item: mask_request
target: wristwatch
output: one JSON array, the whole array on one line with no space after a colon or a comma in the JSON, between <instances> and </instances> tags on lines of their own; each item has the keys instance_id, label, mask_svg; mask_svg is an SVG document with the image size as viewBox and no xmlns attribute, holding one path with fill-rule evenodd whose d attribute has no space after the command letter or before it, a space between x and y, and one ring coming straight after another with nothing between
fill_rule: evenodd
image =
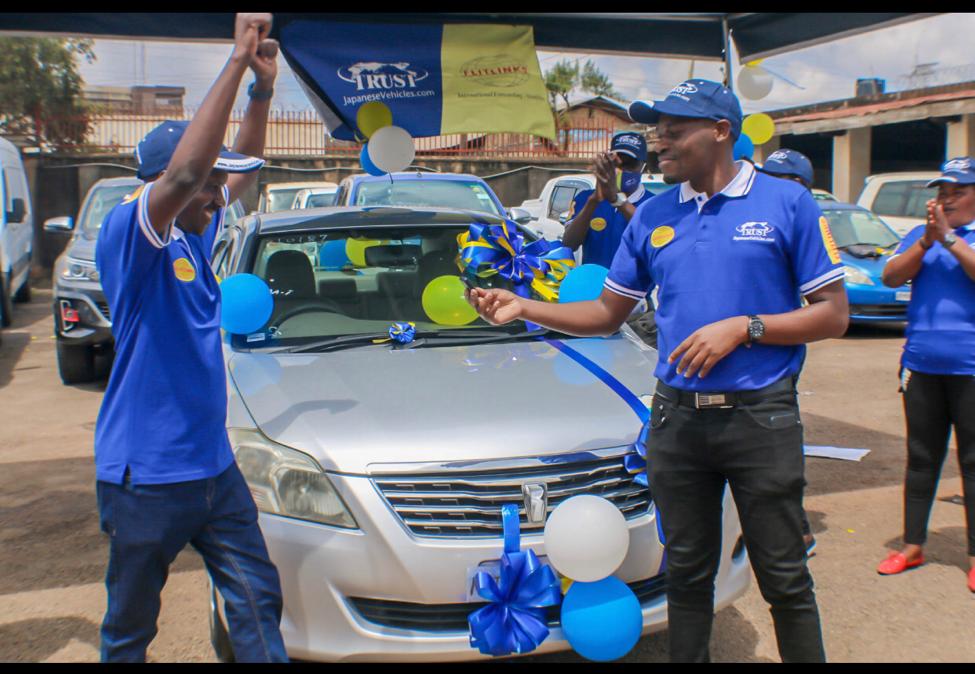
<instances>
[{"instance_id":1,"label":"wristwatch","mask_svg":"<svg viewBox=\"0 0 975 674\"><path fill-rule=\"evenodd\" d=\"M958 238L953 232L949 232L944 235L942 244L946 248L950 248L957 242Z\"/></svg>"},{"instance_id":2,"label":"wristwatch","mask_svg":"<svg viewBox=\"0 0 975 674\"><path fill-rule=\"evenodd\" d=\"M749 343L760 341L764 336L765 332L765 325L758 315L748 315L749 322L748 325L748 337Z\"/></svg>"},{"instance_id":3,"label":"wristwatch","mask_svg":"<svg viewBox=\"0 0 975 674\"><path fill-rule=\"evenodd\" d=\"M247 89L247 93L250 98L257 101L263 101L270 100L273 96L274 93L273 88L267 91L259 91L255 89L256 82L252 82Z\"/></svg>"},{"instance_id":4,"label":"wristwatch","mask_svg":"<svg viewBox=\"0 0 975 674\"><path fill-rule=\"evenodd\" d=\"M618 209L627 202L627 196L622 192L617 192L617 195L615 199L612 203L613 206Z\"/></svg>"}]
</instances>

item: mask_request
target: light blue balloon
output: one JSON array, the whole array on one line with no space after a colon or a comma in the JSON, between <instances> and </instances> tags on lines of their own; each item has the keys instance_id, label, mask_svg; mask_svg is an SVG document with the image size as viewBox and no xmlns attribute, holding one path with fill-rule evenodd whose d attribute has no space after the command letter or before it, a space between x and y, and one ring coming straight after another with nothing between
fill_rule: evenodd
<instances>
[{"instance_id":1,"label":"light blue balloon","mask_svg":"<svg viewBox=\"0 0 975 674\"><path fill-rule=\"evenodd\" d=\"M369 157L368 150L368 144L364 144L360 153L360 163L364 171L370 175L377 176L385 175L387 173L376 166Z\"/></svg>"},{"instance_id":2,"label":"light blue balloon","mask_svg":"<svg viewBox=\"0 0 975 674\"><path fill-rule=\"evenodd\" d=\"M220 283L221 294L221 327L231 334L251 334L260 329L270 318L273 308L273 298L269 288L264 280L255 275L245 273L233 275Z\"/></svg>"},{"instance_id":3,"label":"light blue balloon","mask_svg":"<svg viewBox=\"0 0 975 674\"><path fill-rule=\"evenodd\" d=\"M750 137L743 133L742 132L738 139L733 146L733 157L736 161L745 157L751 158L754 151L754 144Z\"/></svg>"},{"instance_id":4,"label":"light blue balloon","mask_svg":"<svg viewBox=\"0 0 975 674\"><path fill-rule=\"evenodd\" d=\"M571 270L563 280L559 288L559 303L593 300L597 299L600 295L609 270L602 266L594 264L584 264Z\"/></svg>"},{"instance_id":5,"label":"light blue balloon","mask_svg":"<svg viewBox=\"0 0 975 674\"><path fill-rule=\"evenodd\" d=\"M346 239L340 239L325 242L320 249L319 254L319 265L329 271L337 271L342 269L347 266L352 265L352 262L348 256L346 246Z\"/></svg>"},{"instance_id":6,"label":"light blue balloon","mask_svg":"<svg viewBox=\"0 0 975 674\"><path fill-rule=\"evenodd\" d=\"M564 635L574 650L585 658L595 661L609 661L623 657L636 645L642 632L643 622L639 600L628 586L613 575L596 582L573 582L563 600L561 611L561 624Z\"/></svg>"}]
</instances>

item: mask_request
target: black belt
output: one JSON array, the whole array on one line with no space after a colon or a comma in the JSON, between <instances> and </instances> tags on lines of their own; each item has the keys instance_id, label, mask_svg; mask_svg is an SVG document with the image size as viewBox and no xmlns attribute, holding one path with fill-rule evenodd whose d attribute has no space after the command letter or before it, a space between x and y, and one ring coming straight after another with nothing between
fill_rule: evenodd
<instances>
[{"instance_id":1,"label":"black belt","mask_svg":"<svg viewBox=\"0 0 975 674\"><path fill-rule=\"evenodd\" d=\"M725 392L695 392L678 389L658 380L655 393L668 401L684 406L700 409L731 408L741 405L755 404L782 393L795 391L795 377L788 376L772 384L756 390Z\"/></svg>"}]
</instances>

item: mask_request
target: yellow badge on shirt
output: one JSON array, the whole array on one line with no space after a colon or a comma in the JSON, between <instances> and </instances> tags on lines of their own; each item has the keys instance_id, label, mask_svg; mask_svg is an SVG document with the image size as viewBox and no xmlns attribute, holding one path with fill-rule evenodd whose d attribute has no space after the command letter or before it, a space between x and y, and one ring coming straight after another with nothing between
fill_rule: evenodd
<instances>
[{"instance_id":1,"label":"yellow badge on shirt","mask_svg":"<svg viewBox=\"0 0 975 674\"><path fill-rule=\"evenodd\" d=\"M603 218L596 217L598 218L592 218L590 222L590 228L595 231L599 232L604 230L607 225L607 221Z\"/></svg>"},{"instance_id":2,"label":"yellow badge on shirt","mask_svg":"<svg viewBox=\"0 0 975 674\"><path fill-rule=\"evenodd\" d=\"M196 273L194 268L188 259L181 257L174 261L173 266L175 275L177 279L183 282L192 282L196 277Z\"/></svg>"},{"instance_id":3,"label":"yellow badge on shirt","mask_svg":"<svg viewBox=\"0 0 975 674\"><path fill-rule=\"evenodd\" d=\"M821 216L819 220L820 229L823 242L829 257L832 263L837 264L841 262L840 255L830 230L826 216Z\"/></svg>"},{"instance_id":4,"label":"yellow badge on shirt","mask_svg":"<svg viewBox=\"0 0 975 674\"><path fill-rule=\"evenodd\" d=\"M669 226L661 226L654 229L650 237L651 246L655 248L660 248L670 243L675 238L675 230Z\"/></svg>"}]
</instances>

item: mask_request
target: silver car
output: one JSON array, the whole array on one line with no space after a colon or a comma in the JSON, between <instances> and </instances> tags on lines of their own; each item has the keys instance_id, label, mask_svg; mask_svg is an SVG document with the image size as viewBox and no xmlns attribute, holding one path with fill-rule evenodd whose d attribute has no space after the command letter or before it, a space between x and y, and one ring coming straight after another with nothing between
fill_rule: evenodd
<instances>
[{"instance_id":1,"label":"silver car","mask_svg":"<svg viewBox=\"0 0 975 674\"><path fill-rule=\"evenodd\" d=\"M666 580L653 500L622 464L640 430L639 418L617 393L554 345L558 340L607 371L649 404L657 353L630 333L592 340L526 330L525 325L491 326L478 319L454 328L432 322L425 312L421 294L433 278L457 274L458 237L471 223L501 224L485 213L438 209L335 207L250 216L236 223L214 244L213 269L223 278L245 271L266 279L276 300L269 323L252 335L225 336L229 397L228 427L235 454L261 512L260 525L281 578L284 597L282 632L290 657L303 660L442 661L486 658L469 645L467 616L482 604L471 587L476 571L495 568L503 550L500 506L515 502L521 509L522 546L544 558L543 532L546 514L572 495L593 493L613 501L625 515L632 535L628 555L616 575L629 584L643 604L644 634L666 628ZM745 593L750 575L735 508L726 492L722 558L715 592L718 609ZM223 610L211 586L212 639L220 659L232 659ZM383 339L393 321L415 321L418 339L402 346ZM534 653L568 649L554 608L549 610L550 635Z\"/></svg>"}]
</instances>

